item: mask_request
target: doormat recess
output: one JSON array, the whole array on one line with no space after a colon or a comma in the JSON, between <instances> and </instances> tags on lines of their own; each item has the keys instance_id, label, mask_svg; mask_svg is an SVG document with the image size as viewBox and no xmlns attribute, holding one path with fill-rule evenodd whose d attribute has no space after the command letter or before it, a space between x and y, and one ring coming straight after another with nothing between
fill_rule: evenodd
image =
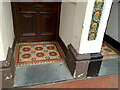
<instances>
[{"instance_id":1,"label":"doormat recess","mask_svg":"<svg viewBox=\"0 0 120 90\"><path fill-rule=\"evenodd\" d=\"M16 66L25 65L29 65L40 64L51 63L57 61L61 61L65 60L65 57L61 48L58 43L59 42L35 42L33 43L19 43L16 45L15 54L15 64Z\"/></svg>"}]
</instances>

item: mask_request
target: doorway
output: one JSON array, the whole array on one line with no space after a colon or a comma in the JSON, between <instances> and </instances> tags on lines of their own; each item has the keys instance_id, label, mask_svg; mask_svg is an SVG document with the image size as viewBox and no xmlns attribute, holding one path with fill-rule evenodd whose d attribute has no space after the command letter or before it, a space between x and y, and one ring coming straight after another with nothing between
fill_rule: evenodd
<instances>
[{"instance_id":1,"label":"doorway","mask_svg":"<svg viewBox=\"0 0 120 90\"><path fill-rule=\"evenodd\" d=\"M16 29L14 29L16 40L16 41L21 42L25 42L42 41L51 41L49 40L53 41L57 40L59 32L59 27L60 15L60 11L61 3L59 2L43 2L45 3L41 2L13 2L11 3L12 5L14 27Z\"/></svg>"},{"instance_id":2,"label":"doorway","mask_svg":"<svg viewBox=\"0 0 120 90\"><path fill-rule=\"evenodd\" d=\"M48 27L49 31L46 31L46 26L44 28L45 32L42 33L44 34L41 34L42 32L40 28L42 27L38 27L40 23L40 21L45 20L42 25L47 26L45 25L45 21L46 22L48 22L52 20L51 15L50 16L45 14L46 12L42 13L44 18L44 19L40 19L40 16L42 15L38 15L42 12L35 11L29 11L30 7L28 6L29 8L24 7L26 6L21 6L23 7L23 11L18 12L20 13L20 16L18 17L18 21L15 20L18 24L18 33L16 30L16 36L17 42L21 42L17 44L21 45L19 44L23 44L26 46L24 47L19 47L19 49L26 51L31 51L29 52L33 54L34 57L34 53L35 51L33 49L34 46L37 51L41 51L42 50L46 52L47 51L43 49L40 47L41 43L39 42L36 43L35 41L49 41L49 44L52 40L56 41L58 39L56 38L52 39L48 38L50 36L48 35L56 35L53 37L57 37L59 35L51 34L50 34L51 32L51 25L52 24L48 25L49 29ZM56 62L47 64L45 63L41 64L37 64L33 63L34 64L29 64L18 66L16 68L16 73L18 73L16 77L15 83L16 83L15 87L20 86L29 85L33 85L33 81L35 85L36 84L40 84L39 82L41 82L41 84L53 82L55 82L59 81L72 79L72 77L65 63L66 62ZM38 4L37 3L37 7L35 7L35 10L41 10ZM28 59L30 55L28 54L24 55L23 56L24 58L28 57ZM40 52L37 56L42 56L44 55ZM41 38L40 39L41 35L46 36L44 37L48 39ZM38 48L37 46L37 49L35 45L38 45L40 46ZM17 7L19 11L20 10L21 10L21 8ZM27 42L32 42L30 43L34 44L34 45L30 45L31 44ZM17 22L20 21L23 20L22 23ZM26 28L27 31L24 32L24 29ZM53 53L52 53L53 56L57 54ZM33 62L35 59L36 58L32 58ZM20 56L19 54L21 54L21 52L17 54ZM34 26L30 27L28 27L32 25ZM44 9L47 10L49 11L49 9ZM51 13L52 12L47 12L47 13ZM26 82L31 82L31 84L29 83ZM32 51L30 50L28 49L32 49ZM59 27L59 23L58 26L56 27ZM52 47L48 48L51 49ZM46 18L48 19L46 20L45 18ZM20 30L22 29L23 30L23 31ZM39 19L36 18L38 17ZM25 24L28 23L30 24ZM48 82L43 82L46 81ZM25 9L25 13L24 11ZM30 32L29 30L30 28ZM22 54L21 56L22 58ZM20 26L19 25L20 23ZM36 25L33 25L34 24ZM54 29L53 30L54 32ZM32 48L29 48L30 47ZM21 82L18 82L19 81Z\"/></svg>"}]
</instances>

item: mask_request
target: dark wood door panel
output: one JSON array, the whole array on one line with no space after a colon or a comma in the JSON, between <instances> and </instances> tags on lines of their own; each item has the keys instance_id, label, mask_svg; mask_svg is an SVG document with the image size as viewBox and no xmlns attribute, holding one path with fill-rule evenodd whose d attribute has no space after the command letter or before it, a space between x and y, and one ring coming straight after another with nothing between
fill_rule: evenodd
<instances>
[{"instance_id":1,"label":"dark wood door panel","mask_svg":"<svg viewBox=\"0 0 120 90\"><path fill-rule=\"evenodd\" d=\"M44 41L49 40L57 40L59 24L60 5L62 3L50 3L46 2L48 3L43 2L45 3L39 2L16 2L12 3L13 18L14 22L14 30L17 41L23 42L24 41L41 41L46 40Z\"/></svg>"},{"instance_id":2,"label":"dark wood door panel","mask_svg":"<svg viewBox=\"0 0 120 90\"><path fill-rule=\"evenodd\" d=\"M44 35L40 36L39 36L38 40L45 41L53 41L57 40L56 37L56 36Z\"/></svg>"},{"instance_id":3,"label":"dark wood door panel","mask_svg":"<svg viewBox=\"0 0 120 90\"><path fill-rule=\"evenodd\" d=\"M45 3L31 2L33 3L27 2L23 2L25 3L16 3L18 9L19 7L19 10L28 11L34 11L47 12L54 12L58 11L58 5L55 5L58 3Z\"/></svg>"},{"instance_id":4,"label":"dark wood door panel","mask_svg":"<svg viewBox=\"0 0 120 90\"><path fill-rule=\"evenodd\" d=\"M56 33L56 26L57 22L56 17L57 19L57 13L55 12L48 12L50 13L46 12L48 13L39 13L40 18L39 22L41 23L39 23L40 29L39 27L40 31L39 29L40 35L39 33L40 37L42 35L46 36L44 35L55 35Z\"/></svg>"},{"instance_id":5,"label":"dark wood door panel","mask_svg":"<svg viewBox=\"0 0 120 90\"><path fill-rule=\"evenodd\" d=\"M18 31L20 35L21 36L25 37L26 36L36 36L37 35L36 28L36 13L29 13L25 12L27 13L23 12L25 13L19 12L19 15L17 23L18 21L17 25L18 23L17 27L18 25L18 30L20 31Z\"/></svg>"},{"instance_id":6,"label":"dark wood door panel","mask_svg":"<svg viewBox=\"0 0 120 90\"><path fill-rule=\"evenodd\" d=\"M35 9L33 10L37 10L41 12L57 12L58 10L58 6L54 4L36 4L33 8Z\"/></svg>"},{"instance_id":7,"label":"dark wood door panel","mask_svg":"<svg viewBox=\"0 0 120 90\"><path fill-rule=\"evenodd\" d=\"M21 37L19 38L19 42L30 42L39 41L41 40L34 36L30 37L32 36L28 37Z\"/></svg>"}]
</instances>

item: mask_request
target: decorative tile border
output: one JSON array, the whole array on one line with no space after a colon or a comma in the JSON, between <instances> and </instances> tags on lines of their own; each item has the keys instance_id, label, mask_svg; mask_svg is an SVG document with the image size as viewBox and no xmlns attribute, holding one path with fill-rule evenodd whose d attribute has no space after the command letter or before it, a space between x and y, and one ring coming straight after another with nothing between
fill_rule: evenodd
<instances>
[{"instance_id":1,"label":"decorative tile border","mask_svg":"<svg viewBox=\"0 0 120 90\"><path fill-rule=\"evenodd\" d=\"M104 0L95 0L93 12L92 17L90 28L88 38L89 41L94 40L96 39L98 30L101 17L103 9L104 4Z\"/></svg>"},{"instance_id":2,"label":"decorative tile border","mask_svg":"<svg viewBox=\"0 0 120 90\"><path fill-rule=\"evenodd\" d=\"M65 56L61 48L58 43L59 42L54 41L56 42L52 41L54 42L38 42L24 43L18 43L16 46L15 53L14 54L15 66L29 65L33 65L44 64L55 62L61 62L65 61ZM17 62L19 61L19 57L20 47L22 46L27 47L33 45L35 46L40 45L45 45L43 44L49 45L54 44L59 53L61 57L60 59L55 58L57 59L51 59L41 60L33 61L21 62Z\"/></svg>"},{"instance_id":3,"label":"decorative tile border","mask_svg":"<svg viewBox=\"0 0 120 90\"><path fill-rule=\"evenodd\" d=\"M103 59L110 58L115 58L119 56L120 56L120 52L116 50L116 49L106 42L104 41L102 45L101 52L99 52L103 55Z\"/></svg>"}]
</instances>

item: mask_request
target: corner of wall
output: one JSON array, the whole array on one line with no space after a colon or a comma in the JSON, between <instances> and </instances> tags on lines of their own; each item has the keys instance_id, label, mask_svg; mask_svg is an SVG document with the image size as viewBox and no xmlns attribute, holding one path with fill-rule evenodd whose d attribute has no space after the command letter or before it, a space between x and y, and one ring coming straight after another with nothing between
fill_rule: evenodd
<instances>
[{"instance_id":1,"label":"corner of wall","mask_svg":"<svg viewBox=\"0 0 120 90\"><path fill-rule=\"evenodd\" d=\"M89 0L88 3L85 17L84 26L82 34L82 36L80 44L79 54L92 53L96 53L100 52L102 44L104 34L108 18L110 9L111 8L112 0L104 0L104 5L101 18L99 25L99 26L96 39L91 41L88 41L88 35L91 22L93 11L94 2L92 2Z\"/></svg>"},{"instance_id":2,"label":"corner of wall","mask_svg":"<svg viewBox=\"0 0 120 90\"><path fill-rule=\"evenodd\" d=\"M59 35L61 39L62 39L66 46L71 43L71 42L73 35L72 36L73 32L73 27L75 14L76 12L75 13L76 9L76 4L75 4L71 2L63 2L61 6L61 13L60 22L60 26Z\"/></svg>"},{"instance_id":3,"label":"corner of wall","mask_svg":"<svg viewBox=\"0 0 120 90\"><path fill-rule=\"evenodd\" d=\"M87 3L89 2L78 2L77 5L75 17L74 21L73 32L73 37L71 42L74 47L75 48L78 53L79 51L79 46L81 41L81 37L82 33L84 20L85 18L85 14L87 6Z\"/></svg>"},{"instance_id":4,"label":"corner of wall","mask_svg":"<svg viewBox=\"0 0 120 90\"><path fill-rule=\"evenodd\" d=\"M1 60L6 60L7 55L8 51L8 48L11 47L12 47L14 40L14 35L13 24L12 15L11 6L10 2L1 2L2 6L1 10L2 8L2 16L0 17L2 22L0 25L1 26L0 37L1 41L0 46L2 46L1 50L2 49L0 52L0 56L2 56L4 57L0 59Z\"/></svg>"}]
</instances>

